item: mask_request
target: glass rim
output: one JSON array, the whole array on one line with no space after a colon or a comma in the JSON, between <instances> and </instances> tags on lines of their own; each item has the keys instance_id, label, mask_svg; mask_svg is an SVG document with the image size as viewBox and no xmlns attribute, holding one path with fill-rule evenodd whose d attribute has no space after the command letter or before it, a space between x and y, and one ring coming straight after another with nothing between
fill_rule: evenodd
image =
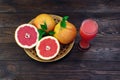
<instances>
[{"instance_id":1,"label":"glass rim","mask_svg":"<svg viewBox=\"0 0 120 80\"><path fill-rule=\"evenodd\" d=\"M95 34L98 32L98 26L97 22L93 19L88 18L90 19L85 19L82 23L81 28L80 26L80 31L82 31L82 32L90 35ZM83 29L83 25L84 25L86 21L89 21L87 20L91 20L95 23L96 27L95 26L96 30L94 32L90 33L86 31Z\"/></svg>"}]
</instances>

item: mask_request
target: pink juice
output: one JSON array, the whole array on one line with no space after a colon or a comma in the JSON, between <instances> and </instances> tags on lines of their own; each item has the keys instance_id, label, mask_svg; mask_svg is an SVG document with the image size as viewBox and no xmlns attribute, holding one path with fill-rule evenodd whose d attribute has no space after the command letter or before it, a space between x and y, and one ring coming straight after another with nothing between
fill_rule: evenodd
<instances>
[{"instance_id":1,"label":"pink juice","mask_svg":"<svg viewBox=\"0 0 120 80\"><path fill-rule=\"evenodd\" d=\"M91 19L87 19L83 21L81 26L80 29L80 33L79 31L81 38L80 43L79 43L81 48L89 48L89 44L90 40L94 38L96 35L98 31L98 24L96 23L97 22Z\"/></svg>"}]
</instances>

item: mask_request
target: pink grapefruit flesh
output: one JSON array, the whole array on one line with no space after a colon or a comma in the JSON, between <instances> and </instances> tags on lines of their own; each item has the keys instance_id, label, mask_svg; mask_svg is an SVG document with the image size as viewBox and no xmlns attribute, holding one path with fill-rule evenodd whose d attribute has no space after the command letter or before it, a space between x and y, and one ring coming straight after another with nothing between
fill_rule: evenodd
<instances>
[{"instance_id":1,"label":"pink grapefruit flesh","mask_svg":"<svg viewBox=\"0 0 120 80\"><path fill-rule=\"evenodd\" d=\"M40 57L41 59L48 60L49 60L55 57L56 57L59 52L60 48L60 45L57 39L51 36L45 36L47 37L43 37L38 43L36 47L36 51L39 58Z\"/></svg>"},{"instance_id":2,"label":"pink grapefruit flesh","mask_svg":"<svg viewBox=\"0 0 120 80\"><path fill-rule=\"evenodd\" d=\"M38 41L38 35L37 28L34 26L30 24L23 24L21 25L16 29L15 34L15 39L18 45L23 48L31 48L35 47Z\"/></svg>"}]
</instances>

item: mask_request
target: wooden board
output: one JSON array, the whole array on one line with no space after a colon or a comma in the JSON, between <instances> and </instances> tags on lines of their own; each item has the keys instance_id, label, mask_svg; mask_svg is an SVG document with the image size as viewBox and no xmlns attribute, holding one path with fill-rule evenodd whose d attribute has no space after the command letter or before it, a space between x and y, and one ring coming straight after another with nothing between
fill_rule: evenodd
<instances>
[{"instance_id":1,"label":"wooden board","mask_svg":"<svg viewBox=\"0 0 120 80\"><path fill-rule=\"evenodd\" d=\"M48 80L46 79L55 80L108 80L120 80L120 1L118 0L0 0L0 80ZM75 25L78 32L82 21L88 18L92 18L96 20L99 26L99 31L95 39L91 41L91 45L92 45L90 49L84 52L80 51L78 47L78 43L80 39L80 37L78 33L77 35L73 49L71 50L69 55L66 56L62 59L58 61L51 63L41 63L36 61L32 59L27 55L25 54L24 50L17 45L14 39L14 34L15 30L20 24L27 23L32 19L41 13L47 13L54 14L62 16L68 15L69 17L69 21Z\"/></svg>"}]
</instances>

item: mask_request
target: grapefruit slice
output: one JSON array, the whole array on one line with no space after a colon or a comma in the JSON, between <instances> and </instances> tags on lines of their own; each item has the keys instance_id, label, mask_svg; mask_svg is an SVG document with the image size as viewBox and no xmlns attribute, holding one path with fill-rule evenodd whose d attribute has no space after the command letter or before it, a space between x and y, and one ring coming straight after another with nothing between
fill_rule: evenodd
<instances>
[{"instance_id":1,"label":"grapefruit slice","mask_svg":"<svg viewBox=\"0 0 120 80\"><path fill-rule=\"evenodd\" d=\"M15 32L15 38L16 42L20 47L29 49L35 47L38 41L39 34L36 27L30 24L23 24L19 26L18 27Z\"/></svg>"},{"instance_id":2,"label":"grapefruit slice","mask_svg":"<svg viewBox=\"0 0 120 80\"><path fill-rule=\"evenodd\" d=\"M49 60L56 57L58 54L60 49L60 45L58 41L55 37L49 36L45 36L47 37L44 37L40 40L36 46L36 52L39 58L40 57L41 59L48 60Z\"/></svg>"}]
</instances>

